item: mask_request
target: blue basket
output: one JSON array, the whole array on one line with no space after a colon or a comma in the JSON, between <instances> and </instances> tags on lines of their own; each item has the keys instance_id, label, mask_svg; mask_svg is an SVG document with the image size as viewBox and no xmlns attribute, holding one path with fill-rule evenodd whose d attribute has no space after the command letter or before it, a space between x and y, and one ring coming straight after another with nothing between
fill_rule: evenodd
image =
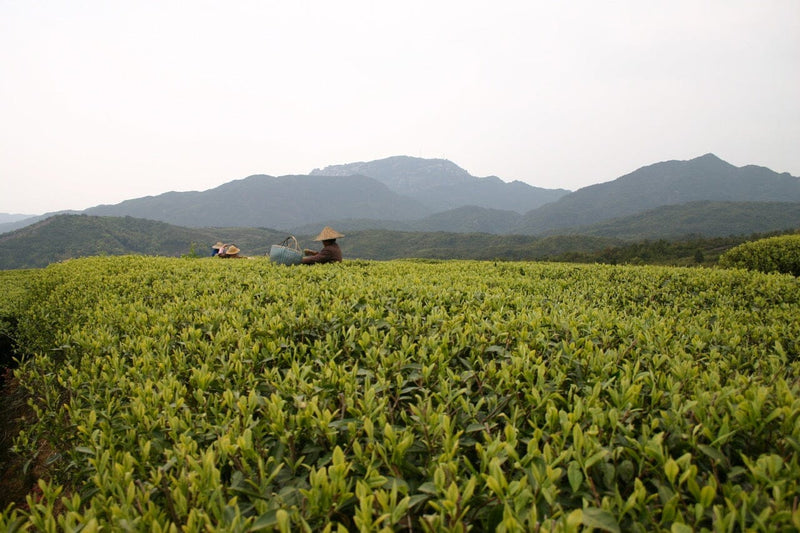
<instances>
[{"instance_id":1,"label":"blue basket","mask_svg":"<svg viewBox=\"0 0 800 533\"><path fill-rule=\"evenodd\" d=\"M289 236L279 244L271 246L269 256L271 261L279 264L288 265L296 265L301 263L303 255L294 236Z\"/></svg>"}]
</instances>

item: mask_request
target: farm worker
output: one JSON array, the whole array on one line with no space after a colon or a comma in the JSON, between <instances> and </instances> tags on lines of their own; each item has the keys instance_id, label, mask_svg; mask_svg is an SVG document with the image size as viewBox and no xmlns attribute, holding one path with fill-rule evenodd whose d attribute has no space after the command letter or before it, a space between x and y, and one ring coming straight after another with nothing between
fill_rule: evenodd
<instances>
[{"instance_id":1,"label":"farm worker","mask_svg":"<svg viewBox=\"0 0 800 533\"><path fill-rule=\"evenodd\" d=\"M344 235L334 230L330 226L325 226L318 236L313 241L322 241L323 247L320 251L316 252L305 248L304 252L305 256L301 260L303 264L310 264L336 262L342 262L342 253L340 248L335 239L344 237Z\"/></svg>"},{"instance_id":2,"label":"farm worker","mask_svg":"<svg viewBox=\"0 0 800 533\"><path fill-rule=\"evenodd\" d=\"M219 252L218 257L223 258L236 258L240 257L239 255L240 249L233 244L229 244L224 246Z\"/></svg>"},{"instance_id":3,"label":"farm worker","mask_svg":"<svg viewBox=\"0 0 800 533\"><path fill-rule=\"evenodd\" d=\"M218 255L225 245L220 241L219 241L212 246L212 252L211 256L213 257L217 255Z\"/></svg>"}]
</instances>

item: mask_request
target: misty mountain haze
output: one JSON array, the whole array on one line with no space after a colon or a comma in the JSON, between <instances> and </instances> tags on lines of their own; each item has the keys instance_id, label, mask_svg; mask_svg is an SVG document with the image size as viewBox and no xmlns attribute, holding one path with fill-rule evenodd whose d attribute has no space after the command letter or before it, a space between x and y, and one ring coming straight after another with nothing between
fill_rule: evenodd
<instances>
[{"instance_id":1,"label":"misty mountain haze","mask_svg":"<svg viewBox=\"0 0 800 533\"><path fill-rule=\"evenodd\" d=\"M764 167L754 166L734 167L711 153L688 161L668 161L647 166L609 182L588 186L563 197L557 201L527 213L517 231L527 234L537 234L547 231L587 225L610 219L638 213L661 206L703 201L724 202L800 202L800 178L778 173Z\"/></svg>"},{"instance_id":2,"label":"misty mountain haze","mask_svg":"<svg viewBox=\"0 0 800 533\"><path fill-rule=\"evenodd\" d=\"M207 191L170 192L87 209L84 214L150 219L187 227L255 227L302 233L323 225L331 225L343 231L374 229L392 229L408 231L442 231L537 235L567 232L662 207L697 202L800 202L800 178L752 165L737 168L710 153L688 161L667 161L648 165L614 180L585 187L574 192L537 188L518 181L507 183L496 177L476 178L450 161L399 156L373 161L331 166L313 170L310 175L271 176L257 175L229 182ZM0 224L0 230L10 231L40 218ZM664 226L664 234L674 234L674 230Z\"/></svg>"},{"instance_id":3,"label":"misty mountain haze","mask_svg":"<svg viewBox=\"0 0 800 533\"><path fill-rule=\"evenodd\" d=\"M447 160L441 159L424 159L406 156L395 156L379 160L330 166L312 171L310 175L327 176L343 176L357 174L371 177L383 183L399 194L412 198L436 212L472 205L493 209L515 211L521 214L562 197L571 191L563 189L546 189L532 186L517 180L507 183L496 176L482 177L471 176L467 171Z\"/></svg>"},{"instance_id":4,"label":"misty mountain haze","mask_svg":"<svg viewBox=\"0 0 800 533\"><path fill-rule=\"evenodd\" d=\"M442 159L425 159L406 156L394 156L385 159L370 161L328 166L322 169L314 169L309 175L338 176L362 175L371 177L383 183L400 194L410 195L416 192L429 189L436 186L443 186L463 184L474 179L468 172L448 160Z\"/></svg>"},{"instance_id":5,"label":"misty mountain haze","mask_svg":"<svg viewBox=\"0 0 800 533\"><path fill-rule=\"evenodd\" d=\"M0 224L7 223L11 223L27 219L32 217L36 215L17 214L5 213L0 213Z\"/></svg>"},{"instance_id":6,"label":"misty mountain haze","mask_svg":"<svg viewBox=\"0 0 800 533\"><path fill-rule=\"evenodd\" d=\"M186 193L171 192L162 195L131 200L115 205L99 206L85 210L88 215L129 216L152 219L189 227L225 227L229 226L260 227L283 229L321 219L341 217L356 214L370 218L396 218L411 219L427 215L431 211L412 199L400 196L378 181L364 176L290 176L274 177L263 175L256 175L240 180L236 180L207 191Z\"/></svg>"}]
</instances>

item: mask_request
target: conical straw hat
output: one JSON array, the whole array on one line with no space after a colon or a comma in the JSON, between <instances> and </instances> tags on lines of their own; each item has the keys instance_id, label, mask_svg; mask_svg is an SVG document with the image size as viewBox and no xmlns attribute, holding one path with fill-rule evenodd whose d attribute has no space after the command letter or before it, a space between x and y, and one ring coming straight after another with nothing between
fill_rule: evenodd
<instances>
[{"instance_id":1,"label":"conical straw hat","mask_svg":"<svg viewBox=\"0 0 800 533\"><path fill-rule=\"evenodd\" d=\"M241 250L234 245L230 245L224 252L228 255L234 255L239 253L240 251Z\"/></svg>"},{"instance_id":2,"label":"conical straw hat","mask_svg":"<svg viewBox=\"0 0 800 533\"><path fill-rule=\"evenodd\" d=\"M344 237L344 235L334 230L329 226L325 226L318 236L312 240L319 241L330 240Z\"/></svg>"}]
</instances>

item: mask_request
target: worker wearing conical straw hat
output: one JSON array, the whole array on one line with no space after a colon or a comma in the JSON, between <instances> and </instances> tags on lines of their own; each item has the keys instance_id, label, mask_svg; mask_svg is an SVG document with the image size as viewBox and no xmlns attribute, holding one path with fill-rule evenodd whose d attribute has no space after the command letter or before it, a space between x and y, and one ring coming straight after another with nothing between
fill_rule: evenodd
<instances>
[{"instance_id":1,"label":"worker wearing conical straw hat","mask_svg":"<svg viewBox=\"0 0 800 533\"><path fill-rule=\"evenodd\" d=\"M213 245L212 246L212 257L218 255L225 245L220 241L219 241Z\"/></svg>"},{"instance_id":2,"label":"worker wearing conical straw hat","mask_svg":"<svg viewBox=\"0 0 800 533\"><path fill-rule=\"evenodd\" d=\"M340 248L335 239L344 237L344 235L334 230L330 226L325 226L318 236L313 241L321 241L324 247L318 252L308 249L304 250L305 255L302 259L302 264L310 264L336 262L342 262L342 253Z\"/></svg>"},{"instance_id":3,"label":"worker wearing conical straw hat","mask_svg":"<svg viewBox=\"0 0 800 533\"><path fill-rule=\"evenodd\" d=\"M240 249L236 245L232 244L225 244L220 250L216 257L223 258L240 258Z\"/></svg>"}]
</instances>

